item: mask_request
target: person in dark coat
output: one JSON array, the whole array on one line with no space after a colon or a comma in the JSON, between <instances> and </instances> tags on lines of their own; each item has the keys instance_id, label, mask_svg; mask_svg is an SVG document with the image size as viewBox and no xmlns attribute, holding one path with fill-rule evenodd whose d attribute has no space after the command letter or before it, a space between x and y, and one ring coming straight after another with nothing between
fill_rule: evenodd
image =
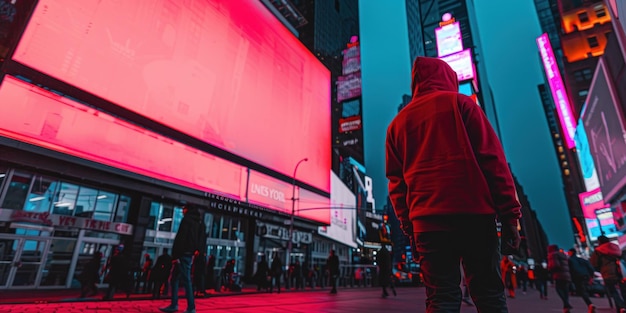
<instances>
[{"instance_id":1,"label":"person in dark coat","mask_svg":"<svg viewBox=\"0 0 626 313\"><path fill-rule=\"evenodd\" d=\"M626 312L624 301L618 290L618 287L623 277L621 273L620 268L617 262L621 256L621 250L617 244L610 242L609 238L603 235L598 237L598 244L599 244L591 255L590 260L593 267L599 270L602 275L607 292L613 298L618 313Z\"/></svg>"},{"instance_id":2,"label":"person in dark coat","mask_svg":"<svg viewBox=\"0 0 626 313\"><path fill-rule=\"evenodd\" d=\"M563 303L563 309L564 313L569 313L572 308L573 308L569 302L569 289L571 281L571 277L567 255L560 250L558 246L553 244L548 246L548 270L551 274L552 278L555 282L555 288L558 295L561 299Z\"/></svg>"},{"instance_id":3,"label":"person in dark coat","mask_svg":"<svg viewBox=\"0 0 626 313\"><path fill-rule=\"evenodd\" d=\"M378 278L379 284L382 289L382 297L387 298L388 296L387 287L390 286L394 296L397 295L394 287L392 281L392 260L390 252L385 248L387 247L383 246L377 251L377 258L379 273Z\"/></svg>"},{"instance_id":4,"label":"person in dark coat","mask_svg":"<svg viewBox=\"0 0 626 313\"><path fill-rule=\"evenodd\" d=\"M198 209L194 207L184 206L183 211L184 216L181 222L172 247L172 267L170 275L170 283L172 296L170 306L159 308L162 312L171 313L178 311L178 297L179 281L182 280L187 301L187 308L186 312L195 312L195 303L191 278L191 271L193 255L197 250L205 251L206 247L206 229L202 218Z\"/></svg>"},{"instance_id":5,"label":"person in dark coat","mask_svg":"<svg viewBox=\"0 0 626 313\"><path fill-rule=\"evenodd\" d=\"M193 271L194 295L197 297L203 297L207 296L205 285L206 262L206 254L199 251L195 252L193 262L193 267L192 271Z\"/></svg>"},{"instance_id":6,"label":"person in dark coat","mask_svg":"<svg viewBox=\"0 0 626 313\"><path fill-rule=\"evenodd\" d=\"M330 252L329 256L326 263L329 273L330 282L332 287L332 288L330 292L332 294L337 294L337 280L340 274L339 261L338 257L335 253L335 251L331 249Z\"/></svg>"},{"instance_id":7,"label":"person in dark coat","mask_svg":"<svg viewBox=\"0 0 626 313\"><path fill-rule=\"evenodd\" d=\"M206 269L206 284L207 288L212 289L217 289L216 285L215 272L216 260L214 255L210 255L207 262Z\"/></svg>"},{"instance_id":8,"label":"person in dark coat","mask_svg":"<svg viewBox=\"0 0 626 313\"><path fill-rule=\"evenodd\" d=\"M274 282L270 284L270 293L272 293L273 292L274 284L276 285L277 291L279 294L281 285L280 283L283 270L283 266L281 261L277 253L274 253L273 258L271 265L271 275Z\"/></svg>"},{"instance_id":9,"label":"person in dark coat","mask_svg":"<svg viewBox=\"0 0 626 313\"><path fill-rule=\"evenodd\" d=\"M123 289L126 293L126 297L129 299L132 287L132 281L130 273L129 263L127 259L123 254L124 245L119 245L114 250L113 254L107 264L108 273L107 276L107 280L109 284L106 294L103 299L106 300L112 300L117 289Z\"/></svg>"},{"instance_id":10,"label":"person in dark coat","mask_svg":"<svg viewBox=\"0 0 626 313\"><path fill-rule=\"evenodd\" d=\"M79 278L81 285L81 293L80 298L83 298L87 296L92 296L98 293L96 284L100 278L100 268L102 257L102 253L98 251L93 254L93 256L84 267L81 273Z\"/></svg>"},{"instance_id":11,"label":"person in dark coat","mask_svg":"<svg viewBox=\"0 0 626 313\"><path fill-rule=\"evenodd\" d=\"M590 283L594 276L594 268L588 260L581 258L576 255L576 249L573 248L568 251L569 260L568 258L570 272L577 294L582 297L582 298L588 307L588 313L596 313L595 307L590 299L587 287Z\"/></svg>"},{"instance_id":12,"label":"person in dark coat","mask_svg":"<svg viewBox=\"0 0 626 313\"><path fill-rule=\"evenodd\" d=\"M547 262L540 262L539 265L535 266L534 270L535 281L534 279L535 285L540 295L540 299L547 300L548 298L547 282L549 281L549 273L547 269Z\"/></svg>"},{"instance_id":13,"label":"person in dark coat","mask_svg":"<svg viewBox=\"0 0 626 313\"><path fill-rule=\"evenodd\" d=\"M152 299L159 299L161 295L167 294L168 286L168 277L171 269L172 261L171 257L168 253L168 249L164 249L162 254L158 257L152 270L150 278L151 278L153 282ZM163 291L160 290L163 288Z\"/></svg>"},{"instance_id":14,"label":"person in dark coat","mask_svg":"<svg viewBox=\"0 0 626 313\"><path fill-rule=\"evenodd\" d=\"M257 270L254 276L255 280L257 284L257 291L263 290L267 290L268 289L267 284L268 278L266 278L270 275L270 271L268 263L264 254L263 256L262 254L261 259L257 265Z\"/></svg>"}]
</instances>

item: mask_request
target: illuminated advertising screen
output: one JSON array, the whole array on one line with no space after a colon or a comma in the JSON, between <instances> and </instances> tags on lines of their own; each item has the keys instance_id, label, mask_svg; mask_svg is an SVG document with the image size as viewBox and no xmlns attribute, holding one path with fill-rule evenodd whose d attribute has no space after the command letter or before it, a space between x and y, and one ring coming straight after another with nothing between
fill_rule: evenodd
<instances>
[{"instance_id":1,"label":"illuminated advertising screen","mask_svg":"<svg viewBox=\"0 0 626 313\"><path fill-rule=\"evenodd\" d=\"M604 203L602 194L601 189L597 188L587 192L580 193L579 198L584 218L592 219L596 217L595 214L596 210L610 207Z\"/></svg>"},{"instance_id":2,"label":"illuminated advertising screen","mask_svg":"<svg viewBox=\"0 0 626 313\"><path fill-rule=\"evenodd\" d=\"M587 106L581 117L583 121L600 184L601 189L606 202L610 202L617 196L619 191L626 183L626 129L622 112L618 106L614 91L605 68L603 59L600 57L586 102Z\"/></svg>"},{"instance_id":3,"label":"illuminated advertising screen","mask_svg":"<svg viewBox=\"0 0 626 313\"><path fill-rule=\"evenodd\" d=\"M337 102L341 102L347 99L357 97L361 95L361 71L343 76L339 76L336 83L337 85Z\"/></svg>"},{"instance_id":4,"label":"illuminated advertising screen","mask_svg":"<svg viewBox=\"0 0 626 313\"><path fill-rule=\"evenodd\" d=\"M463 47L462 36L459 22L455 22L435 29L435 33L437 46L438 56L440 57L463 51Z\"/></svg>"},{"instance_id":5,"label":"illuminated advertising screen","mask_svg":"<svg viewBox=\"0 0 626 313\"><path fill-rule=\"evenodd\" d=\"M600 185L593 159L590 149L589 144L582 119L580 118L576 127L575 142L577 149L576 148L579 163L583 177L585 186L587 191L598 189ZM585 109L585 106L583 106L583 113Z\"/></svg>"},{"instance_id":6,"label":"illuminated advertising screen","mask_svg":"<svg viewBox=\"0 0 626 313\"><path fill-rule=\"evenodd\" d=\"M245 192L246 171L244 167L187 146L81 104L9 76L5 76L0 87L0 136L6 137L146 176L195 189L228 196L237 199Z\"/></svg>"},{"instance_id":7,"label":"illuminated advertising screen","mask_svg":"<svg viewBox=\"0 0 626 313\"><path fill-rule=\"evenodd\" d=\"M356 248L354 224L356 216L356 197L335 173L331 173L331 191L330 226L319 227L318 233L348 246Z\"/></svg>"},{"instance_id":8,"label":"illuminated advertising screen","mask_svg":"<svg viewBox=\"0 0 626 313\"><path fill-rule=\"evenodd\" d=\"M613 218L613 214L611 208L604 208L596 211L597 218L591 219L585 219L589 233L590 240L595 241L599 236L603 234L608 237L616 237L620 235L614 222Z\"/></svg>"},{"instance_id":9,"label":"illuminated advertising screen","mask_svg":"<svg viewBox=\"0 0 626 313\"><path fill-rule=\"evenodd\" d=\"M293 185L252 170L250 170L250 174L248 182L247 197L247 201L252 204L270 208L287 214L291 214L293 205L295 216L306 218L328 224L330 220L329 213L329 199L303 189L296 185L295 190ZM292 204L292 193L296 202ZM306 165L305 162L299 169ZM242 195L243 199L246 195Z\"/></svg>"},{"instance_id":10,"label":"illuminated advertising screen","mask_svg":"<svg viewBox=\"0 0 626 313\"><path fill-rule=\"evenodd\" d=\"M439 58L447 63L448 63L457 74L459 82L475 78L476 77L470 49L466 49L466 50L453 54L442 57Z\"/></svg>"},{"instance_id":11,"label":"illuminated advertising screen","mask_svg":"<svg viewBox=\"0 0 626 313\"><path fill-rule=\"evenodd\" d=\"M347 75L361 70L361 61L360 48L358 44L356 44L348 48L343 51L342 72L343 75Z\"/></svg>"},{"instance_id":12,"label":"illuminated advertising screen","mask_svg":"<svg viewBox=\"0 0 626 313\"><path fill-rule=\"evenodd\" d=\"M13 57L15 61L181 132L286 175L290 176L297 161L305 157L310 161L299 172L299 179L326 192L330 191L330 73L307 49L260 1L163 1L40 0Z\"/></svg>"},{"instance_id":13,"label":"illuminated advertising screen","mask_svg":"<svg viewBox=\"0 0 626 313\"><path fill-rule=\"evenodd\" d=\"M576 126L572 112L570 103L552 48L547 33L545 33L536 39L546 75L559 118L561 124L564 130L563 136L566 142L567 147L571 149L575 146L574 138L576 129L575 126Z\"/></svg>"}]
</instances>

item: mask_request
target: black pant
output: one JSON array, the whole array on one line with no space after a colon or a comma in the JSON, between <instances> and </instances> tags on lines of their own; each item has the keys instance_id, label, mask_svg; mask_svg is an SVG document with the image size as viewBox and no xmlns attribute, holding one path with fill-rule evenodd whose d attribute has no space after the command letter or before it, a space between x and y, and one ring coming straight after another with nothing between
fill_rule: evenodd
<instances>
[{"instance_id":1,"label":"black pant","mask_svg":"<svg viewBox=\"0 0 626 313\"><path fill-rule=\"evenodd\" d=\"M590 299L589 294L587 290L587 287L589 283L589 277L578 277L573 279L573 282L575 286L577 294L582 297L582 298L587 305L589 305L593 303Z\"/></svg>"},{"instance_id":2,"label":"black pant","mask_svg":"<svg viewBox=\"0 0 626 313\"><path fill-rule=\"evenodd\" d=\"M483 217L478 218L472 217L460 223L455 223L457 227L450 231L426 232L415 233L414 237L423 275L427 298L426 303L427 313L460 312L462 296L460 285L461 274L459 264L462 262L466 279L472 299L479 312L508 313L499 263L500 262L499 243L495 222L493 218Z\"/></svg>"}]
</instances>

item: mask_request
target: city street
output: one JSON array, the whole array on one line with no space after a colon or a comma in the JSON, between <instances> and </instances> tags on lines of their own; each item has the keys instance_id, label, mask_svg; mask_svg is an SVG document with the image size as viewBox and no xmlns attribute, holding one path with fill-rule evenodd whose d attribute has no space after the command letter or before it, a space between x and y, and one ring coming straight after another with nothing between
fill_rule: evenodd
<instances>
[{"instance_id":1,"label":"city street","mask_svg":"<svg viewBox=\"0 0 626 313\"><path fill-rule=\"evenodd\" d=\"M196 300L197 312L233 312L237 313L252 312L387 312L424 312L424 288L417 288L406 287L397 289L398 294L395 298L392 294L388 299L381 299L379 288L352 288L348 289L340 288L337 295L328 294L328 289L311 291L295 292L283 292L279 294L256 293L227 296L217 296ZM10 304L0 305L0 312L9 313L35 312L40 313L121 312L160 312L158 308L168 305L168 300L120 300L108 302L96 301L64 302L41 304ZM549 300L540 300L536 291L531 289L526 295L519 291L515 299L508 299L510 313L536 312L562 312L560 301L554 292L554 288L549 288ZM607 298L593 298L594 302L598 308L598 312L615 312L609 306ZM570 300L574 307L573 312L586 312L586 308L581 298L574 297ZM461 313L477 312L474 308L463 304ZM186 308L186 301L182 297L179 303L180 313Z\"/></svg>"}]
</instances>

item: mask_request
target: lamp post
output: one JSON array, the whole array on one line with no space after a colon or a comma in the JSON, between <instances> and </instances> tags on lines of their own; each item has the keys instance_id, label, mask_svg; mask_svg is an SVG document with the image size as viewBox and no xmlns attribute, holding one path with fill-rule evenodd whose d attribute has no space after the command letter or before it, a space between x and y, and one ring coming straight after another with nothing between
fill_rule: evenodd
<instances>
[{"instance_id":1,"label":"lamp post","mask_svg":"<svg viewBox=\"0 0 626 313\"><path fill-rule=\"evenodd\" d=\"M292 203L292 207L290 219L289 234L285 265L288 270L290 262L290 256L292 251L293 245L293 228L295 212L295 203L296 199L295 197L296 177L296 173L299 166L302 162L308 161L308 158L303 158L295 166L292 178L292 198L291 196Z\"/></svg>"}]
</instances>

